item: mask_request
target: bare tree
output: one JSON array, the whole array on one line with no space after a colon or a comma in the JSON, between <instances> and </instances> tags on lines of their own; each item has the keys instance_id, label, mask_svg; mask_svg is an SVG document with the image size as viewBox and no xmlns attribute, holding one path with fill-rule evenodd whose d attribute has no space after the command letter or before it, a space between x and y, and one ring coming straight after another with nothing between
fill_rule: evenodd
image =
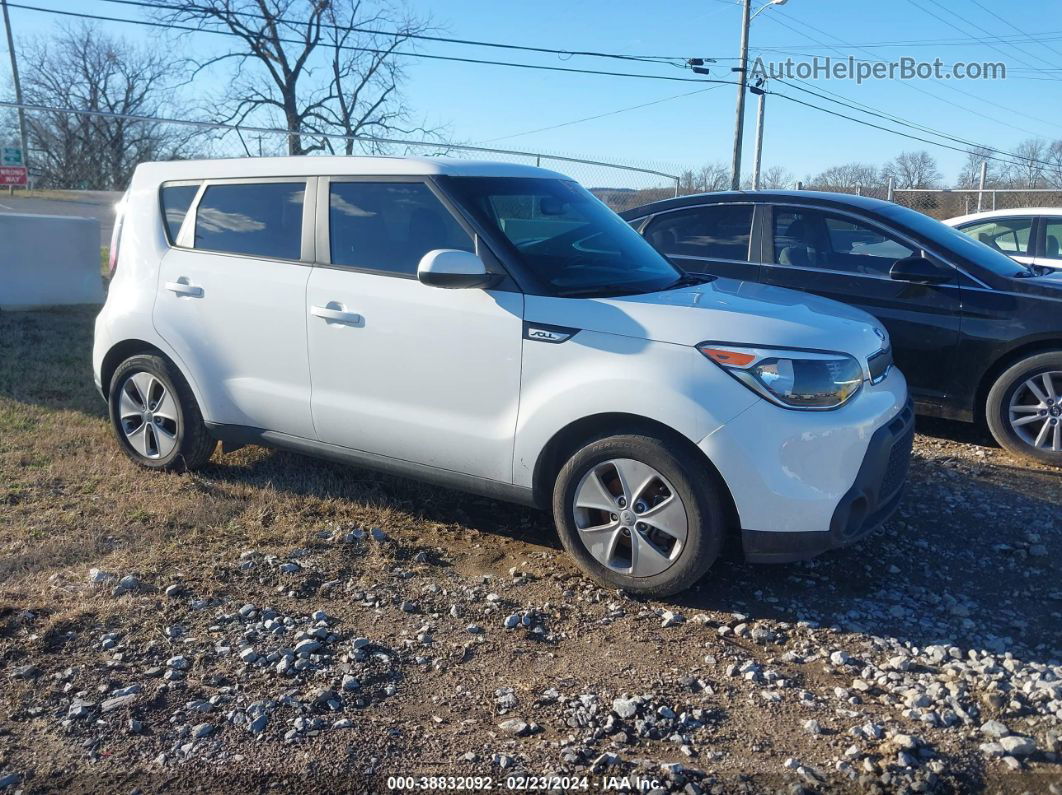
<instances>
[{"instance_id":1,"label":"bare tree","mask_svg":"<svg viewBox=\"0 0 1062 795\"><path fill-rule=\"evenodd\" d=\"M1050 165L1045 167L1045 176L1051 187L1056 188L1062 188L1062 139L1057 139L1051 143L1046 155L1046 159Z\"/></svg>"},{"instance_id":2,"label":"bare tree","mask_svg":"<svg viewBox=\"0 0 1062 795\"><path fill-rule=\"evenodd\" d=\"M869 190L882 187L878 169L875 165L855 162L830 167L807 181L809 187L821 190L834 190L842 192L853 192L861 190Z\"/></svg>"},{"instance_id":3,"label":"bare tree","mask_svg":"<svg viewBox=\"0 0 1062 795\"><path fill-rule=\"evenodd\" d=\"M986 164L986 186L998 187L1002 182L1004 176L1001 163L993 158L995 154L993 150L986 147L977 147L970 150L967 154L967 158L958 176L958 187L970 189L980 187L981 164Z\"/></svg>"},{"instance_id":4,"label":"bare tree","mask_svg":"<svg viewBox=\"0 0 1062 795\"><path fill-rule=\"evenodd\" d=\"M160 123L131 120L120 116L164 116L181 71L164 50L135 47L87 24L63 29L56 35L34 41L20 55L25 67L22 77L26 103L79 111L35 111L27 114L27 131L34 169L39 173L38 185L62 188L125 189L137 163L146 160L172 159L187 155L194 132ZM109 115L90 115L89 110Z\"/></svg>"},{"instance_id":5,"label":"bare tree","mask_svg":"<svg viewBox=\"0 0 1062 795\"><path fill-rule=\"evenodd\" d=\"M1042 188L1046 186L1046 160L1048 155L1049 145L1043 138L1030 138L1021 142L1014 150L1014 159L1008 169L1008 180L1015 188Z\"/></svg>"},{"instance_id":6,"label":"bare tree","mask_svg":"<svg viewBox=\"0 0 1062 795\"><path fill-rule=\"evenodd\" d=\"M711 163L703 166L696 171L688 169L679 174L679 194L688 194L726 190L730 184L729 168L721 163Z\"/></svg>"},{"instance_id":7,"label":"bare tree","mask_svg":"<svg viewBox=\"0 0 1062 795\"><path fill-rule=\"evenodd\" d=\"M937 162L927 151L911 151L902 153L883 167L881 177L882 182L887 182L891 179L895 188L902 189L925 189L938 186L942 178Z\"/></svg>"},{"instance_id":8,"label":"bare tree","mask_svg":"<svg viewBox=\"0 0 1062 795\"><path fill-rule=\"evenodd\" d=\"M169 15L169 20L233 34L235 45L226 53L197 63L197 71L223 63L233 63L236 69L222 107L222 121L241 124L256 116L279 123L288 131L288 154L299 155L324 149L335 150L325 134L379 136L410 132L408 110L399 92L404 73L394 53L414 35L427 29L428 22L402 13L387 0L179 0ZM349 139L342 149L351 154L358 142ZM370 141L365 148L377 150Z\"/></svg>"},{"instance_id":9,"label":"bare tree","mask_svg":"<svg viewBox=\"0 0 1062 795\"><path fill-rule=\"evenodd\" d=\"M761 189L772 190L779 190L791 188L795 181L791 172L781 166L772 166L762 171L760 181ZM752 177L747 177L742 186L744 190L752 190Z\"/></svg>"}]
</instances>

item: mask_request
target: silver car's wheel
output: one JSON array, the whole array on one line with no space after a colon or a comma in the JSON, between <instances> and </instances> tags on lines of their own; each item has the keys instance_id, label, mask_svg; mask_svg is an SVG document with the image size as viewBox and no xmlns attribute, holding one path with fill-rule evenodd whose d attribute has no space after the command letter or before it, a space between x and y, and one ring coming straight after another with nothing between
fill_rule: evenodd
<instances>
[{"instance_id":1,"label":"silver car's wheel","mask_svg":"<svg viewBox=\"0 0 1062 795\"><path fill-rule=\"evenodd\" d=\"M1038 450L1056 452L1062 452L1062 371L1046 371L1026 379L1013 393L1009 401L1008 414L1011 427L1015 434L1027 444Z\"/></svg>"},{"instance_id":2,"label":"silver car's wheel","mask_svg":"<svg viewBox=\"0 0 1062 795\"><path fill-rule=\"evenodd\" d=\"M674 564L685 550L689 529L687 509L677 491L660 472L644 463L628 458L615 458L597 464L584 475L575 490L573 501L575 524L583 544L596 561L615 573L640 578L658 575Z\"/></svg>"},{"instance_id":3,"label":"silver car's wheel","mask_svg":"<svg viewBox=\"0 0 1062 795\"><path fill-rule=\"evenodd\" d=\"M174 396L164 383L149 372L140 371L128 375L120 387L118 412L122 430L131 447L140 455L148 459L161 459L169 455L176 448L180 425L180 416Z\"/></svg>"}]
</instances>

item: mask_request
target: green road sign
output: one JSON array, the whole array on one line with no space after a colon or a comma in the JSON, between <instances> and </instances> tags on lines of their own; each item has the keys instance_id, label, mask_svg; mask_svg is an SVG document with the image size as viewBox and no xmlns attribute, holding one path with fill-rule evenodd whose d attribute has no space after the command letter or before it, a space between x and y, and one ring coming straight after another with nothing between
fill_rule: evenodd
<instances>
[{"instance_id":1,"label":"green road sign","mask_svg":"<svg viewBox=\"0 0 1062 795\"><path fill-rule=\"evenodd\" d=\"M5 166L20 166L24 165L22 154L22 149L18 147L2 147L0 150L0 165Z\"/></svg>"}]
</instances>

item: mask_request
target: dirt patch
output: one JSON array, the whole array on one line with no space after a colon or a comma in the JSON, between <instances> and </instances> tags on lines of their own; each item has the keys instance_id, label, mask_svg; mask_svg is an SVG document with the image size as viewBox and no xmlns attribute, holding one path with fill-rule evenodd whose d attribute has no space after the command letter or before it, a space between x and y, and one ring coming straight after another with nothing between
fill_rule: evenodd
<instances>
[{"instance_id":1,"label":"dirt patch","mask_svg":"<svg viewBox=\"0 0 1062 795\"><path fill-rule=\"evenodd\" d=\"M0 783L26 792L318 790L406 791L448 775L469 789L540 783L556 791L600 791L625 779L631 791L750 792L780 789L1039 792L1062 787L1062 481L1057 471L1021 465L966 426L920 422L910 486L897 516L866 542L814 561L770 568L722 558L698 587L669 601L641 602L587 583L562 553L547 516L527 509L253 447L221 457L198 475L157 475L134 469L114 445L87 365L92 319L87 311L0 314Z\"/></svg>"}]
</instances>

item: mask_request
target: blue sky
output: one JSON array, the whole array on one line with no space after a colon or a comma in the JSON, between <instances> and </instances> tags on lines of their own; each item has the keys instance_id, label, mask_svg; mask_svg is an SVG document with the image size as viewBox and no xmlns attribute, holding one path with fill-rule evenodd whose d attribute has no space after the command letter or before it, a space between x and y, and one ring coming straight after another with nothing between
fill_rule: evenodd
<instances>
[{"instance_id":1,"label":"blue sky","mask_svg":"<svg viewBox=\"0 0 1062 795\"><path fill-rule=\"evenodd\" d=\"M991 46L971 40L970 36L1020 35L988 12L993 11L1034 36L1062 30L1057 0L1025 0L1020 5L999 0L969 0L791 0L784 6L767 8L752 22L752 50L775 60L800 53L887 60L907 55L926 60L1005 61L1010 71L1007 80L995 81L813 81L815 90L825 90L965 139L1008 150L1027 137L1062 138L1062 39ZM565 74L409 59L405 94L415 113L432 124L446 125L455 140L470 143L493 140L497 146L586 156L673 169L729 161L736 89L728 85L691 96L668 99L703 87L689 83ZM737 56L740 12L735 0L674 0L655 4L594 0L540 0L533 4L475 0L408 0L410 11L431 15L443 35L567 49L585 49L634 54L731 58ZM774 98L768 99L764 165L781 165L799 178L852 159L881 165L904 149L927 149L938 159L947 181L954 181L965 155L864 127ZM422 43L422 52L687 77L694 75L672 66L502 52L442 43ZM28 0L32 5L116 16L137 16L137 10L94 0ZM16 36L47 33L59 18L18 8L11 10ZM159 42L157 31L105 22L107 30L134 40ZM528 134L519 133L660 100L657 104L596 120ZM180 45L188 55L218 47L217 37L187 37ZM749 97L746 122L746 173L750 167L756 98ZM914 40L945 42L932 45L860 48L851 46ZM225 75L219 70L202 79L206 91L220 89ZM729 80L732 60L710 65L713 77ZM807 96L803 98L845 113L851 112ZM793 48L787 53L759 48ZM0 73L6 75L6 50ZM1059 71L1034 72L1034 67Z\"/></svg>"}]
</instances>

